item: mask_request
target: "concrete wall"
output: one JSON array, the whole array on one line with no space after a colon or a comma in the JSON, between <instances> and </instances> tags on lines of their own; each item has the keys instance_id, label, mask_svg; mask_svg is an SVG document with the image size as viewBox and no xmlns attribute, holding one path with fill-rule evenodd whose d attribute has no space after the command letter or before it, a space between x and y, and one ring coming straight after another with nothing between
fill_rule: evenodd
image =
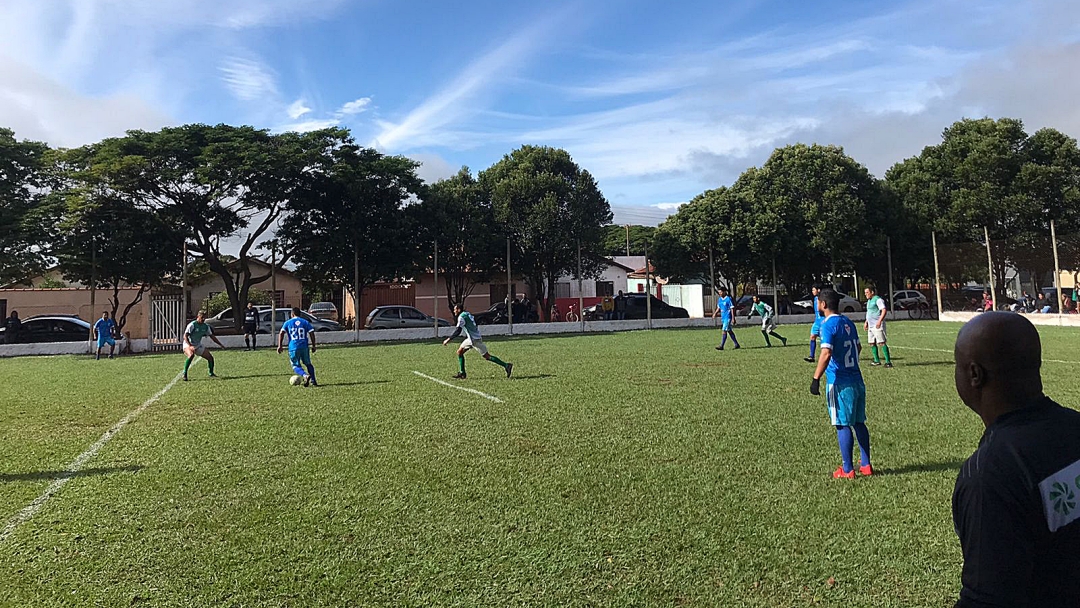
<instances>
[{"instance_id":1,"label":"concrete wall","mask_svg":"<svg viewBox=\"0 0 1080 608\"><path fill-rule=\"evenodd\" d=\"M1080 327L1080 315L1074 314L1059 315L1057 314L1032 314L1023 315L1035 325L1061 326L1070 327ZM974 318L979 313L971 312L944 312L940 317L941 321L966 323Z\"/></svg>"},{"instance_id":2,"label":"concrete wall","mask_svg":"<svg viewBox=\"0 0 1080 608\"><path fill-rule=\"evenodd\" d=\"M92 323L106 310L111 310L112 290L97 290L95 298L95 308L90 307L90 290L78 288L63 288L61 289L0 289L0 300L6 300L6 310L9 315L11 311L18 311L21 318L25 319L31 316L52 314L59 315L76 315L83 319ZM149 306L150 292L143 294L143 301L138 304L129 312L123 332L128 333L135 339L146 339L149 334ZM121 304L118 315L123 313L123 308L136 297L138 289L120 289L119 296Z\"/></svg>"}]
</instances>

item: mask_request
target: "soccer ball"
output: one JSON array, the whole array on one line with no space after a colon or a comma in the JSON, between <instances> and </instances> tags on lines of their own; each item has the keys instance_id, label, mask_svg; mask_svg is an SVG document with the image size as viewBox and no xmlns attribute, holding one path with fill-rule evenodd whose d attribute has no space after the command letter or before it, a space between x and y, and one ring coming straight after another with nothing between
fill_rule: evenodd
<instances>
[{"instance_id":1,"label":"soccer ball","mask_svg":"<svg viewBox=\"0 0 1080 608\"><path fill-rule=\"evenodd\" d=\"M290 379L290 384L294 386L300 385L302 383L303 379L300 375L293 375Z\"/></svg>"}]
</instances>

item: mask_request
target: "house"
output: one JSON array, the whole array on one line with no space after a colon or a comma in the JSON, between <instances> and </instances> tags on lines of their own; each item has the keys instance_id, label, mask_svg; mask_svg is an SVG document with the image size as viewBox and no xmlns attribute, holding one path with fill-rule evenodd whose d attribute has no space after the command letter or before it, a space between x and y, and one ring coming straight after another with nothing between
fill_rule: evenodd
<instances>
[{"instance_id":1,"label":"house","mask_svg":"<svg viewBox=\"0 0 1080 608\"><path fill-rule=\"evenodd\" d=\"M266 279L251 286L268 293L276 282L275 304L279 307L302 306L303 282L292 272L286 269L278 269L273 281L270 276L271 264L258 258L249 258L248 263L252 276L268 275ZM224 281L220 275L211 271L205 271L200 274L188 277L188 311L197 311L208 298L225 291ZM233 261L226 266L238 277L240 272L240 265L238 261Z\"/></svg>"}]
</instances>

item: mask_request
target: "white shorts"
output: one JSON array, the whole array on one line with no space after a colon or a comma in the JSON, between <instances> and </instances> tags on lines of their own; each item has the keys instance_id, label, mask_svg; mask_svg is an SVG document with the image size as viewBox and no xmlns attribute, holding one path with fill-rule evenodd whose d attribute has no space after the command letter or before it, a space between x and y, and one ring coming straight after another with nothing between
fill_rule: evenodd
<instances>
[{"instance_id":1,"label":"white shorts","mask_svg":"<svg viewBox=\"0 0 1080 608\"><path fill-rule=\"evenodd\" d=\"M777 324L775 320L771 317L762 320L761 331L766 332L771 332L777 328Z\"/></svg>"},{"instance_id":2,"label":"white shorts","mask_svg":"<svg viewBox=\"0 0 1080 608\"><path fill-rule=\"evenodd\" d=\"M879 328L869 327L868 330L868 338L867 342L870 344L882 344L886 343L886 335L884 327Z\"/></svg>"},{"instance_id":3,"label":"white shorts","mask_svg":"<svg viewBox=\"0 0 1080 608\"><path fill-rule=\"evenodd\" d=\"M470 338L466 338L462 343L460 348L464 351L471 349L475 349L482 355L488 355L488 349L482 340L478 340L474 341Z\"/></svg>"},{"instance_id":4,"label":"white shorts","mask_svg":"<svg viewBox=\"0 0 1080 608\"><path fill-rule=\"evenodd\" d=\"M189 357L196 356L204 357L206 352L206 347L201 344L197 345L193 345L189 343L185 342L183 348L185 355Z\"/></svg>"}]
</instances>

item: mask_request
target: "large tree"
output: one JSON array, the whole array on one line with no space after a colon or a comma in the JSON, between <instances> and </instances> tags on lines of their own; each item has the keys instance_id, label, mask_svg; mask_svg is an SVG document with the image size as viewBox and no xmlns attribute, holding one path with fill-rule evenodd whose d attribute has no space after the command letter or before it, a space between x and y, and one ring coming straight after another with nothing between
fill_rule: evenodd
<instances>
[{"instance_id":1,"label":"large tree","mask_svg":"<svg viewBox=\"0 0 1080 608\"><path fill-rule=\"evenodd\" d=\"M51 225L48 201L45 197L47 146L42 143L17 139L11 130L0 128L0 285L25 280L43 271L46 264L47 232L44 227Z\"/></svg>"},{"instance_id":2,"label":"large tree","mask_svg":"<svg viewBox=\"0 0 1080 608\"><path fill-rule=\"evenodd\" d=\"M180 235L152 212L137 208L128 201L112 198L98 199L85 197L85 193L75 191L66 193L68 207L61 225L61 233L52 250L66 279L107 290L109 311L121 330L125 325L129 313L151 289L162 284L167 276L177 276L181 268L181 260L176 254L180 247ZM121 299L121 289L127 287L137 288L126 301Z\"/></svg>"},{"instance_id":3,"label":"large tree","mask_svg":"<svg viewBox=\"0 0 1080 608\"><path fill-rule=\"evenodd\" d=\"M657 229L656 227L640 225L611 225L604 228L604 237L599 254L606 256L644 255L645 248L653 246L652 241Z\"/></svg>"},{"instance_id":4,"label":"large tree","mask_svg":"<svg viewBox=\"0 0 1080 608\"><path fill-rule=\"evenodd\" d=\"M514 151L480 174L480 184L492 202L497 220L512 242L513 268L522 274L535 297L544 300L542 307L545 315L549 314L554 300L556 282L561 276L577 274L578 251L599 251L603 241L603 227L613 219L610 207L590 173L577 165L566 150L547 147L524 146Z\"/></svg>"},{"instance_id":5,"label":"large tree","mask_svg":"<svg viewBox=\"0 0 1080 608\"><path fill-rule=\"evenodd\" d=\"M335 128L306 134L287 133L276 135L250 127L192 124L153 132L131 131L124 137L108 139L77 151L73 164L82 166L76 177L83 184L94 186L110 197L119 198L153 212L176 229L189 244L189 252L205 261L212 272L220 276L235 310L245 306L251 286L268 278L270 273L257 274L251 265L257 247L279 221L299 189L307 187L323 156L340 144L346 133ZM223 246L237 250L235 266L225 262ZM291 257L287 251L277 258L277 267L285 265Z\"/></svg>"},{"instance_id":6,"label":"large tree","mask_svg":"<svg viewBox=\"0 0 1080 608\"><path fill-rule=\"evenodd\" d=\"M414 267L417 254L416 233L404 209L422 193L422 182L416 174L417 163L405 157L384 155L375 150L359 147L349 139L330 152L304 190L298 193L290 203L288 216L283 222L278 236L294 255L300 275L324 283L333 282L347 286L352 291L357 308L354 312L355 323L359 324L359 303L364 287L377 281L400 278Z\"/></svg>"},{"instance_id":7,"label":"large tree","mask_svg":"<svg viewBox=\"0 0 1080 608\"><path fill-rule=\"evenodd\" d=\"M456 175L436 183L424 190L421 203L408 208L417 229L416 236L420 249L425 252L420 261L430 270L433 259L425 253L438 243L438 270L443 280L448 303L465 301L478 283L489 281L505 263L505 235L498 229L491 203L467 167L463 167Z\"/></svg>"}]
</instances>

